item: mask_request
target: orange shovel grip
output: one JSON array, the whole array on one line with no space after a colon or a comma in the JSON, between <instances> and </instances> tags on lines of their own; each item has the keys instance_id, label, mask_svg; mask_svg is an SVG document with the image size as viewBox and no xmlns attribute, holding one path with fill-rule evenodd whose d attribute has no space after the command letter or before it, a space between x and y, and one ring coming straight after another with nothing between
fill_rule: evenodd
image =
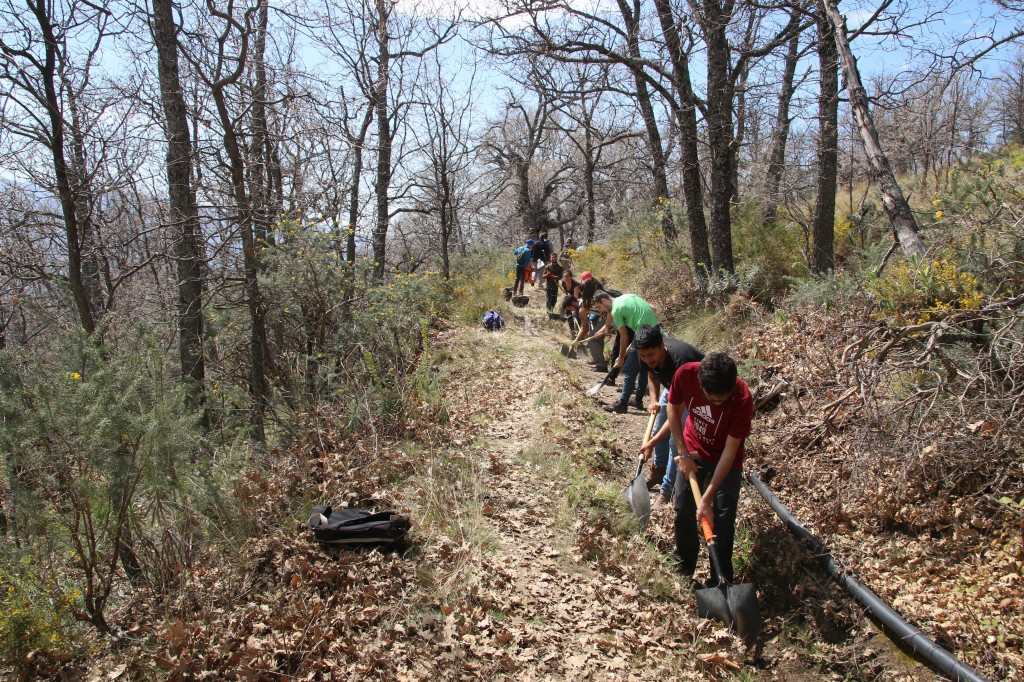
<instances>
[{"instance_id":1,"label":"orange shovel grip","mask_svg":"<svg viewBox=\"0 0 1024 682\"><path fill-rule=\"evenodd\" d=\"M705 517L701 517L701 526L705 541L710 544L714 542L714 536L713 527L709 519ZM691 473L688 478L695 503L695 505L699 506L702 498L702 494L699 487L695 473Z\"/></svg>"}]
</instances>

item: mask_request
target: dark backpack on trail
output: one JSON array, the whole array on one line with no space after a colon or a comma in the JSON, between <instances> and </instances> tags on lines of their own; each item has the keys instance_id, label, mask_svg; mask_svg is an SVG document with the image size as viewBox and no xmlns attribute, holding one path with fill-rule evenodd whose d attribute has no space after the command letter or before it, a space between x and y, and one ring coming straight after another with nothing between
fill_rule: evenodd
<instances>
[{"instance_id":1,"label":"dark backpack on trail","mask_svg":"<svg viewBox=\"0 0 1024 682\"><path fill-rule=\"evenodd\" d=\"M406 517L394 511L385 511L372 514L363 510L346 508L335 510L325 505L318 505L313 507L308 523L313 530L314 539L321 544L335 546L358 546L389 545L400 542L409 531L410 523Z\"/></svg>"},{"instance_id":2,"label":"dark backpack on trail","mask_svg":"<svg viewBox=\"0 0 1024 682\"><path fill-rule=\"evenodd\" d=\"M499 331L503 329L505 325L505 322L498 312L490 310L483 315L482 322L484 327L489 331Z\"/></svg>"}]
</instances>

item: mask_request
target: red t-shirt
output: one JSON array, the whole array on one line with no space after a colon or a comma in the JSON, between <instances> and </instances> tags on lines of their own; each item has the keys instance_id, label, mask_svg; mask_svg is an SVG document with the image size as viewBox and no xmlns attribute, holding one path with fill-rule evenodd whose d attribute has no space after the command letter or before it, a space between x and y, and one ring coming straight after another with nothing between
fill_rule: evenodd
<instances>
[{"instance_id":1,"label":"red t-shirt","mask_svg":"<svg viewBox=\"0 0 1024 682\"><path fill-rule=\"evenodd\" d=\"M692 362L683 365L675 372L667 400L674 405L684 405L689 412L684 429L684 438L687 450L695 453L702 460L716 465L720 459L729 435L742 439L732 469L741 469L744 457L744 439L750 435L753 411L753 401L749 389L743 380L737 376L735 391L725 404L716 405L709 402L700 386L698 376L699 362Z\"/></svg>"}]
</instances>

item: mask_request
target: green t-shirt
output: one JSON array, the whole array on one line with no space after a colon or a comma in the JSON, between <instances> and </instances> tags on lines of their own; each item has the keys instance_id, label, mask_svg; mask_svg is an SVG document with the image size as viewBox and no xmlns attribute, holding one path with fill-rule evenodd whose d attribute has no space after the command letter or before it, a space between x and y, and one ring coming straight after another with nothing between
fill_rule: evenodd
<instances>
[{"instance_id":1,"label":"green t-shirt","mask_svg":"<svg viewBox=\"0 0 1024 682\"><path fill-rule=\"evenodd\" d=\"M617 327L625 326L635 332L641 326L646 325L655 326L659 324L656 316L649 304L636 294L624 294L613 300L611 313L614 322Z\"/></svg>"}]
</instances>

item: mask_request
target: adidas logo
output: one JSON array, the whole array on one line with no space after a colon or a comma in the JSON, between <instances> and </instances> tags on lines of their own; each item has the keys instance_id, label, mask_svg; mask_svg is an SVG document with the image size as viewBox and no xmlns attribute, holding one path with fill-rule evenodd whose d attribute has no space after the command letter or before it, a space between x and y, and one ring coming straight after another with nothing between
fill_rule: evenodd
<instances>
[{"instance_id":1,"label":"adidas logo","mask_svg":"<svg viewBox=\"0 0 1024 682\"><path fill-rule=\"evenodd\" d=\"M698 416L707 421L713 421L713 418L710 406L706 405L702 405L694 408L693 412Z\"/></svg>"}]
</instances>

